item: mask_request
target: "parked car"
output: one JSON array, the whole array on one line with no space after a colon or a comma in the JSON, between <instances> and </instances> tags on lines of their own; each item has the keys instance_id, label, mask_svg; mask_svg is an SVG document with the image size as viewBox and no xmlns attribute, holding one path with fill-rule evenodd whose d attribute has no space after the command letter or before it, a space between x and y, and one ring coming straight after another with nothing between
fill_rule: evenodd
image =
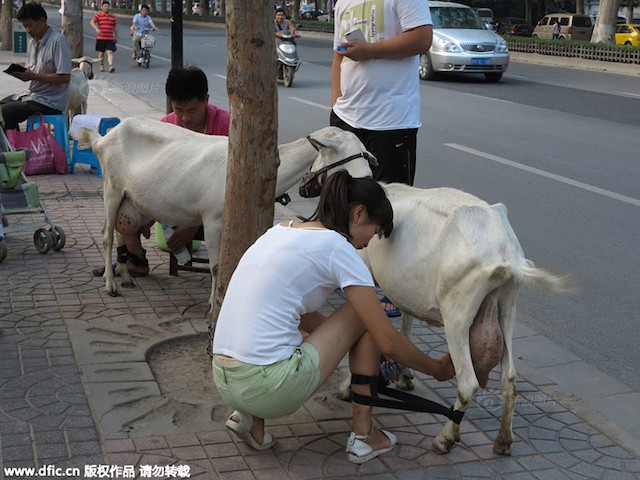
<instances>
[{"instance_id":1,"label":"parked car","mask_svg":"<svg viewBox=\"0 0 640 480\"><path fill-rule=\"evenodd\" d=\"M323 10L319 10L312 4L308 4L304 5L300 5L299 14L298 18L301 20L317 20L319 16L324 14Z\"/></svg>"},{"instance_id":2,"label":"parked car","mask_svg":"<svg viewBox=\"0 0 640 480\"><path fill-rule=\"evenodd\" d=\"M616 27L615 36L616 44L620 45L635 46L640 46L640 24L636 25L632 24L628 24L618 24Z\"/></svg>"},{"instance_id":3,"label":"parked car","mask_svg":"<svg viewBox=\"0 0 640 480\"><path fill-rule=\"evenodd\" d=\"M494 20L494 16L493 12L491 8L476 8L473 10L475 10L483 21L487 24L493 24Z\"/></svg>"},{"instance_id":4,"label":"parked car","mask_svg":"<svg viewBox=\"0 0 640 480\"><path fill-rule=\"evenodd\" d=\"M590 41L593 30L593 24L590 16L573 13L555 13L544 16L533 30L532 37L546 39L552 39L554 26L558 21L560 24L560 29L559 40L581 40Z\"/></svg>"},{"instance_id":5,"label":"parked car","mask_svg":"<svg viewBox=\"0 0 640 480\"><path fill-rule=\"evenodd\" d=\"M439 73L446 73L483 74L488 82L499 82L507 68L510 56L508 51L507 42L493 31L487 29L478 14L468 6L452 2L432 1L429 3L433 22L433 42L429 51L420 55L419 64L419 75L422 80L434 80Z\"/></svg>"},{"instance_id":6,"label":"parked car","mask_svg":"<svg viewBox=\"0 0 640 480\"><path fill-rule=\"evenodd\" d=\"M498 20L498 33L502 34L518 36L531 36L533 31L533 27L527 23L525 19L521 18L513 17L506 17Z\"/></svg>"}]
</instances>

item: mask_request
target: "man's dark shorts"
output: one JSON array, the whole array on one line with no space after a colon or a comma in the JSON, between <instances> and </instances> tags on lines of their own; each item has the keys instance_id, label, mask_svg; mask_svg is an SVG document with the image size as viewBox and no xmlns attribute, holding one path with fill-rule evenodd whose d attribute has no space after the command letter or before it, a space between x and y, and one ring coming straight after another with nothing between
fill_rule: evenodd
<instances>
[{"instance_id":1,"label":"man's dark shorts","mask_svg":"<svg viewBox=\"0 0 640 480\"><path fill-rule=\"evenodd\" d=\"M372 167L374 179L388 183L396 182L413 185L416 166L417 128L385 131L375 131L355 128L350 126L336 115L332 109L330 119L330 125L335 126L354 133L371 153L375 155L379 163L379 167Z\"/></svg>"},{"instance_id":2,"label":"man's dark shorts","mask_svg":"<svg viewBox=\"0 0 640 480\"><path fill-rule=\"evenodd\" d=\"M96 45L95 50L98 52L112 51L112 52L116 51L115 41L113 40L96 40Z\"/></svg>"}]
</instances>

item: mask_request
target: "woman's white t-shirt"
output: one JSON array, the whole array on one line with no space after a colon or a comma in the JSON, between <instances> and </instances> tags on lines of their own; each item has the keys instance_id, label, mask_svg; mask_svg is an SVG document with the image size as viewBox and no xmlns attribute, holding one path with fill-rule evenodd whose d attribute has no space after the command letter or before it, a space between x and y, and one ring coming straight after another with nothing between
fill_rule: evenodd
<instances>
[{"instance_id":1,"label":"woman's white t-shirt","mask_svg":"<svg viewBox=\"0 0 640 480\"><path fill-rule=\"evenodd\" d=\"M356 250L341 234L329 229L310 229L276 225L259 238L244 254L231 279L218 317L213 340L213 353L226 355L246 363L257 365L268 365L289 357L293 354L294 349L302 343L302 336L298 328L301 316L307 313L318 311L325 303L327 298L335 289L350 286L375 286L372 277Z\"/></svg>"}]
</instances>

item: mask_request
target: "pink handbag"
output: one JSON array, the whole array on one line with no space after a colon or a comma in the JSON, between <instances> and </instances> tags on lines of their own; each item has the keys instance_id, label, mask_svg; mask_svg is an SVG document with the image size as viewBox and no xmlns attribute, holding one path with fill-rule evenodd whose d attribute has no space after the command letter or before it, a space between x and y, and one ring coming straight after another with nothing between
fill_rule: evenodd
<instances>
[{"instance_id":1,"label":"pink handbag","mask_svg":"<svg viewBox=\"0 0 640 480\"><path fill-rule=\"evenodd\" d=\"M12 146L17 149L22 148L26 149L30 151L30 156L25 165L24 172L27 175L34 175L55 173L64 174L68 173L68 167L65 152L52 135L45 123L42 114L40 114L40 125L33 130L28 131L8 130L6 132L7 137Z\"/></svg>"}]
</instances>

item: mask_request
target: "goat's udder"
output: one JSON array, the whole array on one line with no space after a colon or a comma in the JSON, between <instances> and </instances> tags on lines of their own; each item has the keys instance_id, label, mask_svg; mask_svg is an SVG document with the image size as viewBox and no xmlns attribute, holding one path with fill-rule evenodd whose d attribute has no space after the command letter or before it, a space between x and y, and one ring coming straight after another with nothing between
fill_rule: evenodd
<instances>
[{"instance_id":1,"label":"goat's udder","mask_svg":"<svg viewBox=\"0 0 640 480\"><path fill-rule=\"evenodd\" d=\"M472 359L476 376L481 388L485 388L488 382L489 373L502 359L504 351L504 337L498 321L498 308L496 296L488 295L482 303L471 327L469 333L469 340Z\"/></svg>"}]
</instances>

